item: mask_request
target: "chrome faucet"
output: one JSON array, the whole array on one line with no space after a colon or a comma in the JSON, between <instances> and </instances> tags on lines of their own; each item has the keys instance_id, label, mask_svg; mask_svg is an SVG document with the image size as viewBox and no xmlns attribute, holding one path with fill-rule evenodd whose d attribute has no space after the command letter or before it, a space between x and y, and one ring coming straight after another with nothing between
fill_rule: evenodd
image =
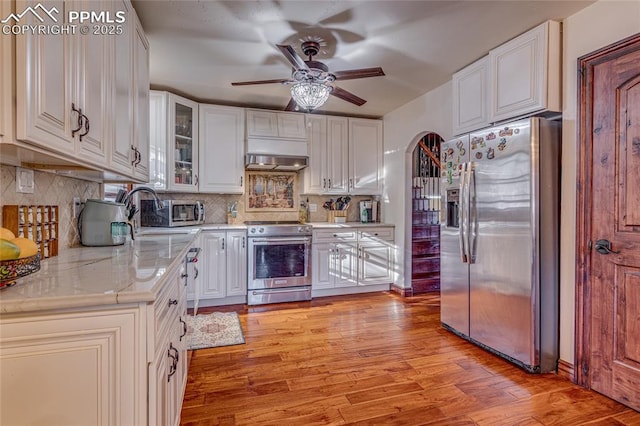
<instances>
[{"instance_id":1,"label":"chrome faucet","mask_svg":"<svg viewBox=\"0 0 640 426\"><path fill-rule=\"evenodd\" d=\"M146 192L152 195L155 201L157 209L162 209L164 206L162 201L154 190L151 188L143 186L140 186L135 188L125 195L122 201L123 204L128 207L130 206L131 200L132 195L136 193L141 191Z\"/></svg>"}]
</instances>

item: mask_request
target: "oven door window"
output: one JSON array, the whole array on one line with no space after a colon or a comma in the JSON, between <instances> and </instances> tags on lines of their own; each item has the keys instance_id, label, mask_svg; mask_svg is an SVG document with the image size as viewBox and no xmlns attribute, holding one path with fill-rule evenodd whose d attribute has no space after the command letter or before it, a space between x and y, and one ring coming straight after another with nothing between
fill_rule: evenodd
<instances>
[{"instance_id":1,"label":"oven door window","mask_svg":"<svg viewBox=\"0 0 640 426\"><path fill-rule=\"evenodd\" d=\"M288 243L284 244L257 245L254 247L255 253L255 275L254 279L261 279L295 277L300 277L305 276L306 270L306 263L305 259L306 253L306 244L302 243Z\"/></svg>"}]
</instances>

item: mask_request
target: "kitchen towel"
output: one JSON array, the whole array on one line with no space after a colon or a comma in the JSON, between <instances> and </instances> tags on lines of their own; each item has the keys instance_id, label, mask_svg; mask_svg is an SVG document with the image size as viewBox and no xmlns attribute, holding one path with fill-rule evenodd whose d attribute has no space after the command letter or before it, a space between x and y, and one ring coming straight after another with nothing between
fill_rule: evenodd
<instances>
[{"instance_id":1,"label":"kitchen towel","mask_svg":"<svg viewBox=\"0 0 640 426\"><path fill-rule=\"evenodd\" d=\"M214 313L202 315L187 316L186 321L187 325L186 342L188 350L202 349L206 348L244 344L245 341L237 312L212 312Z\"/></svg>"}]
</instances>

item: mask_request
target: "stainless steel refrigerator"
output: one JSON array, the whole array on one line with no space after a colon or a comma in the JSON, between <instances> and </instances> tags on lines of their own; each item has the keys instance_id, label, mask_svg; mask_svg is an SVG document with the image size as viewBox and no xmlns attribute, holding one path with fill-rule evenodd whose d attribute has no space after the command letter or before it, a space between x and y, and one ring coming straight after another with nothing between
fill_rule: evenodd
<instances>
[{"instance_id":1,"label":"stainless steel refrigerator","mask_svg":"<svg viewBox=\"0 0 640 426\"><path fill-rule=\"evenodd\" d=\"M441 231L441 320L444 327L531 372L548 372L556 370L558 361L559 223L560 122L538 118L529 118L483 130L443 143L441 147L443 212Z\"/></svg>"}]
</instances>

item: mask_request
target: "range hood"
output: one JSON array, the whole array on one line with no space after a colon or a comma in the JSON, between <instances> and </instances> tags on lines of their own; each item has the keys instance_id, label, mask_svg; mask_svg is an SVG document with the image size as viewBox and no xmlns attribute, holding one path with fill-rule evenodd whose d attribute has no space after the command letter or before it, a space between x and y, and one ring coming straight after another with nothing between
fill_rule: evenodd
<instances>
[{"instance_id":1,"label":"range hood","mask_svg":"<svg viewBox=\"0 0 640 426\"><path fill-rule=\"evenodd\" d=\"M308 157L304 156L273 155L271 154L246 154L245 163L245 168L249 170L276 171L298 171L308 166Z\"/></svg>"}]
</instances>

